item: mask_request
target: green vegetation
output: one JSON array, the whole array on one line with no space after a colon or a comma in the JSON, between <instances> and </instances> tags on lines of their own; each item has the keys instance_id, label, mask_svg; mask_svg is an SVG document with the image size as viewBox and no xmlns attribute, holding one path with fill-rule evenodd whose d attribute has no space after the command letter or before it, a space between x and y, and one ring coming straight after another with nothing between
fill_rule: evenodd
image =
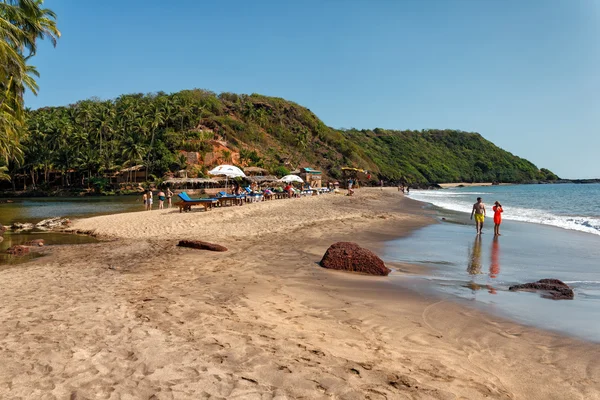
<instances>
[{"instance_id":1,"label":"green vegetation","mask_svg":"<svg viewBox=\"0 0 600 400\"><path fill-rule=\"evenodd\" d=\"M49 38L55 46L60 34L55 23L55 14L50 10L42 8L44 0L0 0L0 158L7 162L11 160L22 161L22 154L20 144L20 140L24 133L24 112L23 97L25 89L29 89L35 94L38 88L34 77L39 75L36 69L29 62L36 52L38 39Z\"/></svg>"},{"instance_id":2,"label":"green vegetation","mask_svg":"<svg viewBox=\"0 0 600 400\"><path fill-rule=\"evenodd\" d=\"M381 175L392 180L403 180L413 183L472 182L507 182L516 183L540 180L549 181L558 180L557 176L547 169L539 169L532 163L499 148L478 134L452 130L395 131L379 129L372 130L350 130L345 132L347 138L362 145L366 155L378 166Z\"/></svg>"},{"instance_id":3,"label":"green vegetation","mask_svg":"<svg viewBox=\"0 0 600 400\"><path fill-rule=\"evenodd\" d=\"M354 166L372 171L373 178L417 184L464 181L522 182L557 179L555 175L501 149L484 139L479 134L445 130L410 131L366 130L338 130L328 127L309 110L286 100L258 95L216 94L206 90L194 89L171 94L162 93L124 95L114 100L85 100L66 107L51 107L27 112L28 135L23 139L24 162L10 162L9 173L29 176L29 182L38 187L99 185L106 178L123 168L138 165L147 166L146 179L159 179L167 173L187 168L190 176L204 176L211 165L188 165L183 151L199 152L201 158L212 151L215 143L226 143L226 150L221 149L219 162L232 162L239 157L241 165L265 167L270 173L281 175L302 166L319 167L329 178L340 179L342 166Z\"/></svg>"}]
</instances>

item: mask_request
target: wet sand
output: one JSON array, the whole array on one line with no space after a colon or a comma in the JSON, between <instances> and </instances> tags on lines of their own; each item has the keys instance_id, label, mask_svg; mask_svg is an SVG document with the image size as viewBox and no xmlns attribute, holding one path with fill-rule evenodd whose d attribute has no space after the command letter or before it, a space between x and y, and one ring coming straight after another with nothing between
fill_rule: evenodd
<instances>
[{"instance_id":1,"label":"wet sand","mask_svg":"<svg viewBox=\"0 0 600 400\"><path fill-rule=\"evenodd\" d=\"M383 239L409 234L411 230L432 222L417 203L404 198L395 190L360 190L352 197L338 195L268 202L218 210L183 214L170 210L96 217L75 222L73 230L92 232L111 241L102 243L55 247L47 257L0 271L0 398L70 399L205 399L214 398L273 399L299 398L390 399L454 399L458 398L539 399L600 398L600 346L514 324L461 305L399 289L386 279L324 270L316 264L332 241L350 240L376 250ZM227 246L228 253L203 252L174 246L179 238L203 239ZM400 269L412 272L409 265L397 265Z\"/></svg>"}]
</instances>

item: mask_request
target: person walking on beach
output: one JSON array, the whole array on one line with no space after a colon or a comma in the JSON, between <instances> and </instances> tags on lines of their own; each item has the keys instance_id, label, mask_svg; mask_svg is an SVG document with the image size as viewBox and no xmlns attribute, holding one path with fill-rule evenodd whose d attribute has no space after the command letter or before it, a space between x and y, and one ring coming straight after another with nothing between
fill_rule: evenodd
<instances>
[{"instance_id":1,"label":"person walking on beach","mask_svg":"<svg viewBox=\"0 0 600 400\"><path fill-rule=\"evenodd\" d=\"M166 195L168 208L171 208L172 204L172 198L174 193L169 189L171 188L167 188L167 190Z\"/></svg>"},{"instance_id":2,"label":"person walking on beach","mask_svg":"<svg viewBox=\"0 0 600 400\"><path fill-rule=\"evenodd\" d=\"M145 209L147 209L147 201L148 197L146 192L144 192L142 197L143 203L144 210Z\"/></svg>"},{"instance_id":3,"label":"person walking on beach","mask_svg":"<svg viewBox=\"0 0 600 400\"><path fill-rule=\"evenodd\" d=\"M166 199L165 193L161 190L158 194L159 204L159 209L164 209L164 202Z\"/></svg>"},{"instance_id":4,"label":"person walking on beach","mask_svg":"<svg viewBox=\"0 0 600 400\"><path fill-rule=\"evenodd\" d=\"M494 207L493 205L494 217L494 235L496 236L500 236L499 229L502 220L501 215L503 211L503 209L501 205L497 200L494 204Z\"/></svg>"},{"instance_id":5,"label":"person walking on beach","mask_svg":"<svg viewBox=\"0 0 600 400\"><path fill-rule=\"evenodd\" d=\"M478 235L481 234L486 213L485 206L483 202L481 197L478 197L476 202L473 206L472 212L470 217L471 221L475 215L476 230Z\"/></svg>"}]
</instances>

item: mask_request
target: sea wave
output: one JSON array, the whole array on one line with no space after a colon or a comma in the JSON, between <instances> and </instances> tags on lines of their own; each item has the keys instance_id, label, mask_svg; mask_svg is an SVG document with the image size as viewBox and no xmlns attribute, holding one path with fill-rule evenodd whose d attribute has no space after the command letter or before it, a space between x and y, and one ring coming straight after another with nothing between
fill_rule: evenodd
<instances>
[{"instance_id":1,"label":"sea wave","mask_svg":"<svg viewBox=\"0 0 600 400\"><path fill-rule=\"evenodd\" d=\"M565 229L600 235L600 218L588 216L558 215L552 213L545 210L533 209L518 207L505 208L503 216L503 220L509 220L553 226ZM430 191L413 191L410 195L413 199L429 203L445 209L461 212L470 213L472 209L472 204L468 203L464 200L464 195L457 196L453 193L443 193L443 191L434 192ZM476 193L468 193L471 196Z\"/></svg>"}]
</instances>

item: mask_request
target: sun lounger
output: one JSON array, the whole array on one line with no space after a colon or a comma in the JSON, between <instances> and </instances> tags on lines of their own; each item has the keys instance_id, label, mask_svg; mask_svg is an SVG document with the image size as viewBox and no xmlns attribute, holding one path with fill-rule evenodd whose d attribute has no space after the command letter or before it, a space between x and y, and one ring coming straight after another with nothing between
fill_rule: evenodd
<instances>
[{"instance_id":1,"label":"sun lounger","mask_svg":"<svg viewBox=\"0 0 600 400\"><path fill-rule=\"evenodd\" d=\"M217 194L217 199L220 205L227 205L228 203L232 205L243 205L244 201L245 201L246 197L245 195L235 195L227 194L226 192L222 191Z\"/></svg>"},{"instance_id":2,"label":"sun lounger","mask_svg":"<svg viewBox=\"0 0 600 400\"><path fill-rule=\"evenodd\" d=\"M183 192L177 195L182 201L175 203L179 208L180 212L186 211L191 211L191 207L196 205L201 206L207 211L218 204L218 200L214 198L202 198L194 199L190 198L186 192Z\"/></svg>"},{"instance_id":3,"label":"sun lounger","mask_svg":"<svg viewBox=\"0 0 600 400\"><path fill-rule=\"evenodd\" d=\"M250 187L246 187L245 189L244 187L246 198L246 200L250 202L258 202L263 200L263 194L261 193L256 193L252 191Z\"/></svg>"}]
</instances>

